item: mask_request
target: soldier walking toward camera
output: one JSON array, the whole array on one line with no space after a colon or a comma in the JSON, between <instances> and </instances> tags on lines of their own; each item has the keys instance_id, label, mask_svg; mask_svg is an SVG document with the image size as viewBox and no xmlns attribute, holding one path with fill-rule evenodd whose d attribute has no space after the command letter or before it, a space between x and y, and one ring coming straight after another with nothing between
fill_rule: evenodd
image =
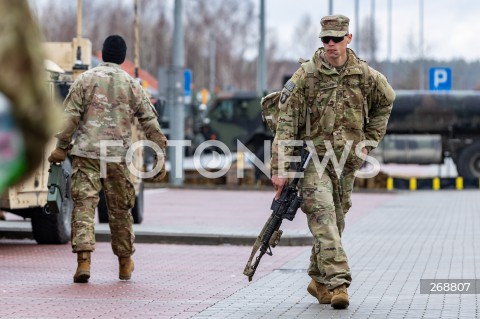
<instances>
[{"instance_id":1,"label":"soldier walking toward camera","mask_svg":"<svg viewBox=\"0 0 480 319\"><path fill-rule=\"evenodd\" d=\"M134 245L133 219L129 210L134 206L135 192L125 161L127 151L132 142L132 127L134 123L134 116L138 119L148 139L157 144L163 153L160 157L164 158L167 141L159 126L156 113L147 95L139 83L119 67L125 60L127 47L123 38L117 35L111 35L104 40L102 52L103 63L81 75L73 84L65 101L64 122L63 130L56 134L58 140L56 148L49 157L49 162L62 162L66 157L75 134L75 140L70 153L73 157L72 188L71 192L74 205L72 216L72 228L71 241L73 252L77 254L78 266L74 276L74 283L87 283L90 277L90 257L95 248L94 217L99 198L99 193L103 187L108 209L112 251L119 259L119 279L129 280L134 269L134 263L131 257L135 250ZM101 163L105 164L100 152L101 141L114 141L122 146L111 146L107 148L109 158L116 157L121 158L122 162L106 162L106 176L101 176ZM166 174L164 165L154 180L161 180Z\"/></svg>"},{"instance_id":2,"label":"soldier walking toward camera","mask_svg":"<svg viewBox=\"0 0 480 319\"><path fill-rule=\"evenodd\" d=\"M352 146L339 177L330 159L324 173L317 171L313 161L309 162L299 189L304 199L301 209L306 213L309 227L315 241L312 250L308 272L311 281L306 290L322 304L331 304L334 309L346 309L349 304L347 290L352 280L346 254L342 246L341 235L344 228L344 217L351 206L351 197L355 173L363 163L363 159L355 153L356 146L363 141L380 142L385 133L395 94L385 77L362 61L347 46L352 40L352 36L349 32L349 18L342 15L322 17L320 37L324 47L317 49L310 61L304 62L282 89L279 106L280 110L272 155L272 182L279 196L283 187L289 180L278 173L288 171L289 163L282 160L280 150L283 141L300 140L311 140L321 161L327 153L327 147L331 147L337 159L340 159L346 146ZM284 155L292 155L293 147L284 146ZM374 147L368 144L362 151L365 157Z\"/></svg>"}]
</instances>

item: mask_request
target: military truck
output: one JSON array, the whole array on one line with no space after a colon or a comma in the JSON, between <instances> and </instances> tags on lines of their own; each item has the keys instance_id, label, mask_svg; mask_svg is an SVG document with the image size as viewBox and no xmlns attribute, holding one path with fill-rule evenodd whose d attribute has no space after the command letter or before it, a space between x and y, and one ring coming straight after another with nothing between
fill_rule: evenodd
<instances>
[{"instance_id":1,"label":"military truck","mask_svg":"<svg viewBox=\"0 0 480 319\"><path fill-rule=\"evenodd\" d=\"M207 119L201 129L206 139L215 139L224 143L232 152L237 150L237 140L244 144L251 151L258 157L263 160L264 141L269 141L273 138L272 134L262 119L260 104L260 99L255 92L220 92L208 107Z\"/></svg>"},{"instance_id":2,"label":"military truck","mask_svg":"<svg viewBox=\"0 0 480 319\"><path fill-rule=\"evenodd\" d=\"M27 180L15 187L12 187L0 197L0 210L12 213L31 220L32 230L34 239L40 244L64 244L70 240L71 218L74 203L68 198L64 203L60 214L47 214L44 209L47 201L47 185L49 164L47 157L55 147L56 139L52 139L45 150L44 157L41 164L34 174ZM78 75L85 71L92 64L91 55L91 42L87 39L77 37L71 42L59 42L45 43L46 54L49 58L48 65L56 65L57 69L50 72L53 76L47 82L51 93L52 99L56 96L63 100L68 93L69 88ZM136 202L131 212L135 223L143 222L144 200L144 189L142 180L132 175L136 193ZM98 210L99 222L108 222L108 211L103 192L101 192ZM134 166L141 171L144 167L143 150L137 150L134 157ZM145 137L137 120L132 133L134 142ZM62 165L67 172L71 173L71 162L68 157Z\"/></svg>"},{"instance_id":3,"label":"military truck","mask_svg":"<svg viewBox=\"0 0 480 319\"><path fill-rule=\"evenodd\" d=\"M480 178L480 92L474 91L452 91L448 92L432 91L396 91L397 95L387 129L387 134L376 152L384 163L417 164L442 164L447 157L451 157L456 165L459 176L470 179L475 178ZM260 99L254 92L220 93L211 104L207 115L210 121L207 131L212 132L215 138L226 144L230 150L235 151L237 139L244 144L263 161L263 154L264 140L272 140L272 134L262 121Z\"/></svg>"},{"instance_id":4,"label":"military truck","mask_svg":"<svg viewBox=\"0 0 480 319\"><path fill-rule=\"evenodd\" d=\"M9 188L0 198L0 210L9 212L31 220L32 230L34 239L40 244L65 244L70 240L71 220L73 205L71 198L65 200L59 214L50 214L45 210L47 201L48 189L47 191L48 172L50 165L47 159L56 144L56 140L52 138L45 150L43 159L40 165L30 178L14 187ZM76 38L71 42L45 43L45 49L49 58L45 64L49 77L46 81L52 100L65 97L74 78L87 69L91 62L91 44L88 39ZM62 164L63 168L71 174L71 161L67 158Z\"/></svg>"},{"instance_id":5,"label":"military truck","mask_svg":"<svg viewBox=\"0 0 480 319\"><path fill-rule=\"evenodd\" d=\"M467 179L480 178L480 91L397 91L397 95L387 129L387 135L381 145L380 151L384 163L419 164L442 164L447 157L452 158L456 166L459 175Z\"/></svg>"}]
</instances>

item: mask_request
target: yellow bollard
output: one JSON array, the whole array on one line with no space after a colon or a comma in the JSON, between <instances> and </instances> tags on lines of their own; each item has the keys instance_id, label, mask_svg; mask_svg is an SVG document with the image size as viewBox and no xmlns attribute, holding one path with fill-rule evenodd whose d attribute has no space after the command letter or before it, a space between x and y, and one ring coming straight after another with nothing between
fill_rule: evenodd
<instances>
[{"instance_id":1,"label":"yellow bollard","mask_svg":"<svg viewBox=\"0 0 480 319\"><path fill-rule=\"evenodd\" d=\"M413 177L411 178L410 179L410 190L412 191L417 189L417 179Z\"/></svg>"},{"instance_id":2,"label":"yellow bollard","mask_svg":"<svg viewBox=\"0 0 480 319\"><path fill-rule=\"evenodd\" d=\"M436 177L433 180L433 190L440 190L440 178Z\"/></svg>"},{"instance_id":3,"label":"yellow bollard","mask_svg":"<svg viewBox=\"0 0 480 319\"><path fill-rule=\"evenodd\" d=\"M463 188L463 178L461 177L457 177L456 180L456 189L458 190L462 190Z\"/></svg>"},{"instance_id":4,"label":"yellow bollard","mask_svg":"<svg viewBox=\"0 0 480 319\"><path fill-rule=\"evenodd\" d=\"M387 180L387 189L388 191L392 191L394 188L394 182L392 177L388 177Z\"/></svg>"}]
</instances>

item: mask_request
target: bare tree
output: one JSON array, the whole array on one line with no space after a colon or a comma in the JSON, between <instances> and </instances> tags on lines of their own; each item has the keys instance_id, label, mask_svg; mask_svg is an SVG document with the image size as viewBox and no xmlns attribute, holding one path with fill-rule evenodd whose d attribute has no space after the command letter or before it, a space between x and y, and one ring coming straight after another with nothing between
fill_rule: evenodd
<instances>
[{"instance_id":1,"label":"bare tree","mask_svg":"<svg viewBox=\"0 0 480 319\"><path fill-rule=\"evenodd\" d=\"M133 59L133 3L130 7L124 2L117 2L114 10L111 9L112 4L104 1L84 1L83 13L84 35L92 40L92 48L94 52L101 51L101 47L104 39L111 34L118 34L124 37L128 47L127 54L127 59Z\"/></svg>"},{"instance_id":2,"label":"bare tree","mask_svg":"<svg viewBox=\"0 0 480 319\"><path fill-rule=\"evenodd\" d=\"M217 85L225 87L234 87L238 89L253 89L255 85L255 70L250 66L251 62L246 60L246 53L255 46L258 35L253 27L257 25L252 1L216 0L205 1L199 0L192 0L185 3L186 14L185 39L186 65L193 70L195 87L208 87L209 76L208 67L208 60L210 40L212 34L215 40L216 72Z\"/></svg>"},{"instance_id":3,"label":"bare tree","mask_svg":"<svg viewBox=\"0 0 480 319\"><path fill-rule=\"evenodd\" d=\"M166 17L172 13L168 12L164 2L160 2L155 0L142 0L139 7L140 25L140 62L142 67L150 71L155 77L159 66L163 66L169 64L171 60L171 52L172 28L170 20Z\"/></svg>"},{"instance_id":4,"label":"bare tree","mask_svg":"<svg viewBox=\"0 0 480 319\"><path fill-rule=\"evenodd\" d=\"M65 5L59 6L54 2L50 1L43 4L45 5L37 7L35 11L37 12L39 21L46 40L47 41L57 41L62 42L71 41L76 35L76 6L66 3Z\"/></svg>"},{"instance_id":5,"label":"bare tree","mask_svg":"<svg viewBox=\"0 0 480 319\"><path fill-rule=\"evenodd\" d=\"M375 65L376 61L376 54L378 50L378 40L380 37L380 31L377 27L375 30L372 30L372 18L369 16L364 19L363 23L360 28L360 34L361 32L360 38L362 39L360 45L361 51L365 58L370 64Z\"/></svg>"},{"instance_id":6,"label":"bare tree","mask_svg":"<svg viewBox=\"0 0 480 319\"><path fill-rule=\"evenodd\" d=\"M291 47L296 55L300 58L310 58L319 46L321 45L319 40L318 35L320 31L320 24L312 21L310 15L305 15L300 19L299 24L295 27L293 36L290 42L295 44Z\"/></svg>"},{"instance_id":7,"label":"bare tree","mask_svg":"<svg viewBox=\"0 0 480 319\"><path fill-rule=\"evenodd\" d=\"M196 90L207 86L210 80L209 66L209 47L211 35L215 37L216 75L216 85L223 88L231 88L239 90L254 90L256 86L256 56L259 37L258 30L258 16L254 8L254 0L237 1L233 0L187 0L185 4L185 42L186 66L193 70L193 79ZM167 11L166 1L150 0L139 0L140 41L140 65L156 77L158 67L170 65L171 61L172 21L174 11ZM114 33L121 34L127 41L129 58L133 58L133 0L124 1L83 1L83 36L91 40L94 51L99 51L105 36ZM76 35L76 1L44 0L31 3L42 27L47 41L71 41ZM403 52L406 60L393 63L392 76L390 80L396 89L414 89L418 87L418 65L419 47L412 30L406 30L407 36ZM282 84L284 77L294 72L299 66L295 59L278 61L277 40L271 29L267 32L268 88L278 89ZM304 16L295 28L291 48L298 57L309 58L317 46L319 24ZM455 78L454 83L456 89L471 89L480 87L475 76L480 68L480 62L450 61ZM372 60L378 48L377 42L380 31L371 32L371 19L366 17L359 32L362 40L362 58L366 58L370 64L376 62ZM435 66L439 62L426 60L427 66ZM380 72L385 63L376 63ZM430 51L433 47L428 45L426 51Z\"/></svg>"},{"instance_id":8,"label":"bare tree","mask_svg":"<svg viewBox=\"0 0 480 319\"><path fill-rule=\"evenodd\" d=\"M215 41L216 72L215 76L217 86L225 88L229 87L241 90L251 90L255 89L256 73L256 57L258 38L258 19L252 0L239 1L233 0L189 0L184 3L185 13L185 47L186 67L192 69L195 88L199 89L208 86L210 79L208 64L212 34ZM141 0L139 4L140 36L140 66L155 76L159 67L169 65L171 61L172 17L173 12L167 12L167 4L154 0ZM104 38L110 34L120 34L125 38L128 47L127 58L133 59L133 1L117 1L114 8L112 1L83 1L83 36L91 40L94 53L100 51ZM76 5L60 5L56 0L45 0L38 9L39 19L48 41L71 41L76 35ZM269 57L273 58L275 44L273 41L267 49Z\"/></svg>"},{"instance_id":9,"label":"bare tree","mask_svg":"<svg viewBox=\"0 0 480 319\"><path fill-rule=\"evenodd\" d=\"M115 3L115 10L112 10L112 2L104 1L83 1L83 36L91 40L93 53L100 51L104 39L111 34L119 34L124 37L128 47L127 58L133 59L134 50L133 33L133 3L122 1ZM166 9L165 4L154 0L142 0L139 5L140 43L140 66L155 75L159 65L164 65L169 62L170 54L171 24L166 17ZM57 1L49 0L37 9L39 20L47 41L71 41L76 35L76 22L77 10L76 6L67 4L59 6Z\"/></svg>"}]
</instances>

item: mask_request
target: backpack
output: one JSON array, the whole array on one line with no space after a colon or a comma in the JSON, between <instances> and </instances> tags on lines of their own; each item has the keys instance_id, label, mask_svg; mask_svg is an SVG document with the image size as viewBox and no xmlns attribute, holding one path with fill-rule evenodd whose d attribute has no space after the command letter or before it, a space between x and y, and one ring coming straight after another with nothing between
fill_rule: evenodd
<instances>
[{"instance_id":1,"label":"backpack","mask_svg":"<svg viewBox=\"0 0 480 319\"><path fill-rule=\"evenodd\" d=\"M306 74L305 82L306 84L305 89L308 109L306 116L306 130L307 136L310 136L310 113L312 113L311 108L318 92L318 89L320 80L319 71L317 70L313 61L300 59L301 67L305 70ZM279 111L279 102L283 90L270 93L261 99L261 109L262 119L267 125L273 134L274 136L276 133L276 129L278 121ZM368 64L364 61L361 60L361 64L363 72L362 83L362 91L364 102L364 119L365 123L369 122L368 112L370 107L367 97L368 97L369 85L367 80L369 76L369 71ZM298 131L296 127L294 131Z\"/></svg>"},{"instance_id":2,"label":"backpack","mask_svg":"<svg viewBox=\"0 0 480 319\"><path fill-rule=\"evenodd\" d=\"M280 91L276 91L269 94L262 98L260 103L261 105L261 113L263 122L266 123L273 135L275 135L279 112L279 102L281 94L281 89Z\"/></svg>"}]
</instances>

